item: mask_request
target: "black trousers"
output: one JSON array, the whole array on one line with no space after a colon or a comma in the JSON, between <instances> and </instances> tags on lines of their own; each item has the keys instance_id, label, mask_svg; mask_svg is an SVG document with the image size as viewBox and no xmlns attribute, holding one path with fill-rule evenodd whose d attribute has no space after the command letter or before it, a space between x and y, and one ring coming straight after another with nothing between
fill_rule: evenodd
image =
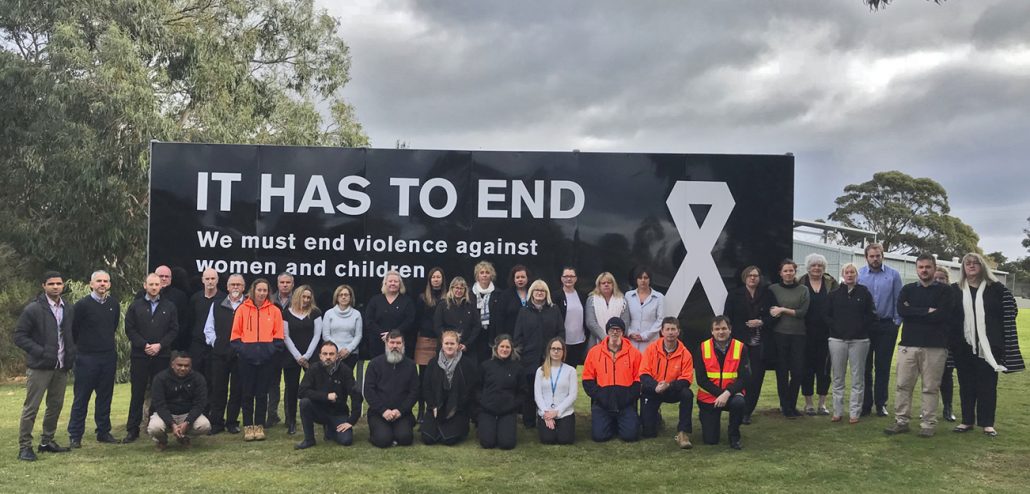
<instances>
[{"instance_id":1,"label":"black trousers","mask_svg":"<svg viewBox=\"0 0 1030 494\"><path fill-rule=\"evenodd\" d=\"M564 445L573 444L575 439L575 413L563 418L559 418L555 420L555 429L548 429L543 420L538 421L537 426L539 439L542 444L559 444Z\"/></svg>"},{"instance_id":2,"label":"black trousers","mask_svg":"<svg viewBox=\"0 0 1030 494\"><path fill-rule=\"evenodd\" d=\"M295 424L297 415L298 405L298 395L302 369L299 365L295 367L283 367L282 371L285 384L284 399L284 416L286 424Z\"/></svg>"},{"instance_id":3,"label":"black trousers","mask_svg":"<svg viewBox=\"0 0 1030 494\"><path fill-rule=\"evenodd\" d=\"M345 423L349 417L345 415L336 414L332 407L324 403L315 402L306 398L300 400L299 404L302 427L306 441L314 441L314 423L323 424L326 428L325 438L336 442L341 445L350 446L353 442L353 428L341 433L336 430L339 425Z\"/></svg>"},{"instance_id":4,"label":"black trousers","mask_svg":"<svg viewBox=\"0 0 1030 494\"><path fill-rule=\"evenodd\" d=\"M679 403L679 416L677 428L677 432L692 432L692 412L694 395L688 386L684 386L678 393L668 390L664 393L658 394L648 391L643 391L641 398L641 415L642 437L649 438L656 437L659 419L660 407L662 403Z\"/></svg>"},{"instance_id":5,"label":"black trousers","mask_svg":"<svg viewBox=\"0 0 1030 494\"><path fill-rule=\"evenodd\" d=\"M106 353L96 354L87 354L81 353L77 355L74 368L74 397L68 425L68 434L71 439L81 439L85 431L85 422L88 412L89 402L94 392L96 396L94 411L95 431L98 436L102 434L109 434L112 429L110 416L117 363L117 355L114 351Z\"/></svg>"},{"instance_id":6,"label":"black trousers","mask_svg":"<svg viewBox=\"0 0 1030 494\"><path fill-rule=\"evenodd\" d=\"M268 392L269 384L276 369L272 363L268 362L259 365L255 365L239 358L238 363L240 378L242 418L243 426L264 425L267 419Z\"/></svg>"},{"instance_id":7,"label":"black trousers","mask_svg":"<svg viewBox=\"0 0 1030 494\"><path fill-rule=\"evenodd\" d=\"M806 335L789 335L778 333L775 338L778 356L776 375L777 375L777 389L781 412L785 413L796 409L801 380L805 372L806 362L805 348L806 344Z\"/></svg>"},{"instance_id":8,"label":"black trousers","mask_svg":"<svg viewBox=\"0 0 1030 494\"><path fill-rule=\"evenodd\" d=\"M750 367L750 374L749 379L745 386L746 393L745 397L746 403L745 415L752 415L760 397L765 378L766 366L760 346L748 346L748 364Z\"/></svg>"},{"instance_id":9,"label":"black trousers","mask_svg":"<svg viewBox=\"0 0 1030 494\"><path fill-rule=\"evenodd\" d=\"M130 383L131 391L130 404L126 427L127 432L132 435L138 435L143 415L143 407L146 397L147 390L149 389L154 376L163 370L169 368L169 356L158 356L156 357L132 358L130 362ZM150 416L152 411L148 410L146 416Z\"/></svg>"},{"instance_id":10,"label":"black trousers","mask_svg":"<svg viewBox=\"0 0 1030 494\"><path fill-rule=\"evenodd\" d=\"M481 447L488 449L498 448L504 450L508 450L512 449L516 446L517 436L517 426L516 413L513 412L505 415L495 415L484 411L479 413L477 424L477 432Z\"/></svg>"},{"instance_id":11,"label":"black trousers","mask_svg":"<svg viewBox=\"0 0 1030 494\"><path fill-rule=\"evenodd\" d=\"M953 354L957 370L961 408L961 423L965 425L976 425L982 427L994 427L997 402L997 393L998 373L987 362L975 355L967 344L962 343L959 349L955 350Z\"/></svg>"},{"instance_id":12,"label":"black trousers","mask_svg":"<svg viewBox=\"0 0 1030 494\"><path fill-rule=\"evenodd\" d=\"M874 329L870 333L870 349L867 355L865 373L865 387L862 413L868 413L874 405L878 407L886 406L889 393L889 382L892 369L892 362L898 335L898 326L890 319L881 319L874 325Z\"/></svg>"},{"instance_id":13,"label":"black trousers","mask_svg":"<svg viewBox=\"0 0 1030 494\"><path fill-rule=\"evenodd\" d=\"M953 403L954 387L954 369L952 366L946 365L942 375L940 388L940 392L942 403L946 408L951 408Z\"/></svg>"},{"instance_id":14,"label":"black trousers","mask_svg":"<svg viewBox=\"0 0 1030 494\"><path fill-rule=\"evenodd\" d=\"M433 417L432 413L427 411L423 418L423 422L420 428L420 433L423 443L427 445L442 444L449 446L459 444L467 437L469 430L469 416L463 412L458 412L449 419L440 419Z\"/></svg>"},{"instance_id":15,"label":"black trousers","mask_svg":"<svg viewBox=\"0 0 1030 494\"><path fill-rule=\"evenodd\" d=\"M228 426L238 426L241 406L238 360L235 356L223 356L211 354L208 359L209 367L209 374L212 382L210 412L209 419L213 430L221 430Z\"/></svg>"},{"instance_id":16,"label":"black trousers","mask_svg":"<svg viewBox=\"0 0 1030 494\"><path fill-rule=\"evenodd\" d=\"M566 358L565 362L574 367L583 365L586 353L588 349L586 340L582 343L573 345L567 345Z\"/></svg>"},{"instance_id":17,"label":"black trousers","mask_svg":"<svg viewBox=\"0 0 1030 494\"><path fill-rule=\"evenodd\" d=\"M535 392L534 388L536 368L527 365L522 368L524 376L522 393L528 399L523 399L522 403L521 412L523 423L525 427L533 427L537 421L537 410L535 401L533 398Z\"/></svg>"},{"instance_id":18,"label":"black trousers","mask_svg":"<svg viewBox=\"0 0 1030 494\"><path fill-rule=\"evenodd\" d=\"M801 386L801 393L805 396L812 396L816 394L823 396L828 395L831 379L830 374L828 340L823 331L821 336L808 336L806 342L806 367Z\"/></svg>"},{"instance_id":19,"label":"black trousers","mask_svg":"<svg viewBox=\"0 0 1030 494\"><path fill-rule=\"evenodd\" d=\"M375 446L381 448L387 448L393 445L408 446L412 444L414 438L413 427L416 419L409 413L403 415L393 422L389 422L384 419L379 414L371 413L367 417L369 429L369 440Z\"/></svg>"},{"instance_id":20,"label":"black trousers","mask_svg":"<svg viewBox=\"0 0 1030 494\"><path fill-rule=\"evenodd\" d=\"M720 443L721 413L725 410L729 410L729 417L728 434L730 441L739 441L741 437L740 427L747 404L744 396L738 394L732 396L728 401L726 407L718 408L711 404L698 402L700 420L702 428L702 437L704 444L714 445Z\"/></svg>"},{"instance_id":21,"label":"black trousers","mask_svg":"<svg viewBox=\"0 0 1030 494\"><path fill-rule=\"evenodd\" d=\"M280 384L282 380L282 376L281 355L277 353L270 364L273 368L270 378L267 396L267 417L269 421L274 417L279 419L278 409L281 399L280 388Z\"/></svg>"}]
</instances>

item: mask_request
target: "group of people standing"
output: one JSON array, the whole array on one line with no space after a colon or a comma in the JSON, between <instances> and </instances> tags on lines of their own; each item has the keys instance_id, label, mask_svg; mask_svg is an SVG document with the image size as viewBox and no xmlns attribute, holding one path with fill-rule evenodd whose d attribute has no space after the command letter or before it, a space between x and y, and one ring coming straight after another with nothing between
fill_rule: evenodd
<instances>
[{"instance_id":1,"label":"group of people standing","mask_svg":"<svg viewBox=\"0 0 1030 494\"><path fill-rule=\"evenodd\" d=\"M777 283L763 284L759 267L749 266L740 274L743 285L728 294L724 314L711 320L711 336L691 351L681 341L679 320L664 316L664 296L650 286L651 271L639 267L631 274L636 287L623 295L612 273L600 273L586 297L577 290L577 269L564 267L556 292L521 264L510 269L507 288L495 287L497 274L491 262L479 262L473 270L473 285L433 267L422 290L412 298L398 272L388 272L376 294L359 311L353 287L343 284L333 290L333 306L321 312L310 285L295 286L291 273L246 284L244 277L232 273L221 291L217 271L202 272L203 289L189 298L171 284L172 272L163 265L150 275L123 317L130 346L131 397L124 439L111 434L110 405L117 362L114 333L120 322L119 301L110 294L110 275L100 270L90 276L91 293L70 307L62 300L63 278L52 271L43 276L43 295L26 307L15 330L15 343L27 353L28 382L20 429L20 459L33 461L32 428L44 394L47 404L40 452L69 451L53 441L69 369L75 364L74 402L68 428L71 447L80 447L89 400L94 393L98 442L131 442L139 438L142 422L160 450L167 446L169 431L184 446L197 434L241 433L247 441L265 439L265 429L278 423L280 381L285 383L282 404L288 434L296 434L298 417L304 437L296 449L315 446L314 424L323 424L323 439L346 445L353 443L353 428L366 408L370 442L379 448L413 443L416 424L424 444L456 444L467 438L474 423L482 448L515 448L519 415L524 426L537 429L541 443L568 444L575 440L575 404L580 386L576 367L582 364L582 387L591 400L591 438L596 441L657 436L662 402L679 404L676 444L690 449L694 381L704 443L718 444L721 412L729 411L729 445L740 449L740 426L751 423L767 367L775 367L780 411L784 416L829 415L838 423L847 411L851 424L873 411L885 417L890 370L900 323L905 323L897 353L896 423L887 433L907 432L915 379L923 376L920 435L934 435L938 388L950 381L950 361L958 371L962 422L954 430L962 433L976 426L994 436L997 373L1023 369L1016 342L1014 299L975 253L964 257L960 282L949 286L930 255L917 259L918 281L903 287L898 272L884 264L881 245L866 247L867 266L843 265L840 282L826 273L826 259L812 254L800 280L793 260L780 263ZM850 407L843 407L847 371L851 380ZM951 420L950 387L946 386L944 416ZM804 414L796 408L799 391L805 398Z\"/></svg>"},{"instance_id":2,"label":"group of people standing","mask_svg":"<svg viewBox=\"0 0 1030 494\"><path fill-rule=\"evenodd\" d=\"M978 425L986 435L997 436L994 426L998 373L1019 371L1025 367L1016 342L1016 305L1013 296L991 273L982 255L973 252L963 257L959 281L949 285L949 270L937 266L935 257L923 254L916 259L917 281L903 286L900 273L884 263L882 245L872 243L865 248L866 266L842 265L839 282L826 273L826 258L816 253L805 260L807 273L798 279L796 262L784 260L778 268L779 281L763 287L759 268L751 265L742 271L743 286L729 293L724 313L737 323L733 336L747 345L752 378L747 385L745 424L749 423L760 394L766 368L775 365L780 412L788 419L806 415L830 415L833 422L841 422L846 414L851 425L868 415L890 416L887 406L892 362L896 353L895 423L884 430L888 435L910 431L912 395L918 378L922 380L919 436L931 437L936 433L938 396L943 400L943 419L956 422L952 407L952 368L959 372L961 423L952 430L963 433ZM805 397L804 414L797 407L799 390ZM850 397L845 408L845 384L850 376ZM832 385L832 410L825 404Z\"/></svg>"}]
</instances>

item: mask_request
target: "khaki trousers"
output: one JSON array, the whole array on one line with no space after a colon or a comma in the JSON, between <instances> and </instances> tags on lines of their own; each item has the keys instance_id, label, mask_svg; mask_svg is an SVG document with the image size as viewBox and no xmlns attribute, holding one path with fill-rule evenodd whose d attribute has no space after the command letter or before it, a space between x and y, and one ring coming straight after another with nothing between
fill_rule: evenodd
<instances>
[{"instance_id":1,"label":"khaki trousers","mask_svg":"<svg viewBox=\"0 0 1030 494\"><path fill-rule=\"evenodd\" d=\"M947 358L947 348L914 347L910 346L898 346L896 358L897 366L897 381L895 403L896 422L900 424L908 424L910 420L912 397L917 378L921 377L922 387L921 420L920 424L921 428L934 429L937 422L937 409L939 401L939 390L942 377Z\"/></svg>"}]
</instances>

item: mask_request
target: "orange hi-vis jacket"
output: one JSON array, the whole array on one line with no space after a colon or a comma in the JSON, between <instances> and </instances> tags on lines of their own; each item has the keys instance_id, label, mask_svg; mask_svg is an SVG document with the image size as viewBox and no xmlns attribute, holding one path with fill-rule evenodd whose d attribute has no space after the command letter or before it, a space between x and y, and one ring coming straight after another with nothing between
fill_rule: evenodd
<instances>
[{"instance_id":1,"label":"orange hi-vis jacket","mask_svg":"<svg viewBox=\"0 0 1030 494\"><path fill-rule=\"evenodd\" d=\"M743 343L735 339L731 339L724 361L720 363L718 356L715 351L713 339L708 339L703 342L700 347L702 361L706 370L707 378L715 385L722 389L726 389L736 381L741 363L741 355L743 348ZM703 388L699 388L697 395L698 402L713 404L717 398Z\"/></svg>"},{"instance_id":2,"label":"orange hi-vis jacket","mask_svg":"<svg viewBox=\"0 0 1030 494\"><path fill-rule=\"evenodd\" d=\"M665 352L663 339L659 338L647 347L643 355L639 372L643 383L645 376L649 376L656 382L672 382L680 380L686 381L688 386L694 382L694 368L692 355L682 342L677 341L677 347L670 355Z\"/></svg>"},{"instance_id":3,"label":"orange hi-vis jacket","mask_svg":"<svg viewBox=\"0 0 1030 494\"><path fill-rule=\"evenodd\" d=\"M260 365L275 358L276 352L284 346L284 325L281 308L266 299L260 307L256 306L252 299L248 298L236 311L230 338L230 345L237 351L241 358L255 365Z\"/></svg>"},{"instance_id":4,"label":"orange hi-vis jacket","mask_svg":"<svg viewBox=\"0 0 1030 494\"><path fill-rule=\"evenodd\" d=\"M608 348L608 336L589 351L585 361L582 376L582 384L585 391L591 398L593 404L609 411L616 411L634 405L640 393L639 371L641 358L640 352L634 348L628 339L623 338L620 351L613 357Z\"/></svg>"}]
</instances>

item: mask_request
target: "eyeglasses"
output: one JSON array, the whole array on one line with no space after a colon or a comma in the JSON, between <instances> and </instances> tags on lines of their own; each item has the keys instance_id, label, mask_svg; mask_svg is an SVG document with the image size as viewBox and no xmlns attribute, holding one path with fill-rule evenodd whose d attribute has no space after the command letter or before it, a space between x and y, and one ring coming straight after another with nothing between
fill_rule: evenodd
<instances>
[{"instance_id":1,"label":"eyeglasses","mask_svg":"<svg viewBox=\"0 0 1030 494\"><path fill-rule=\"evenodd\" d=\"M549 349L553 352L556 351L562 351L562 348L560 347L554 347Z\"/></svg>"}]
</instances>

